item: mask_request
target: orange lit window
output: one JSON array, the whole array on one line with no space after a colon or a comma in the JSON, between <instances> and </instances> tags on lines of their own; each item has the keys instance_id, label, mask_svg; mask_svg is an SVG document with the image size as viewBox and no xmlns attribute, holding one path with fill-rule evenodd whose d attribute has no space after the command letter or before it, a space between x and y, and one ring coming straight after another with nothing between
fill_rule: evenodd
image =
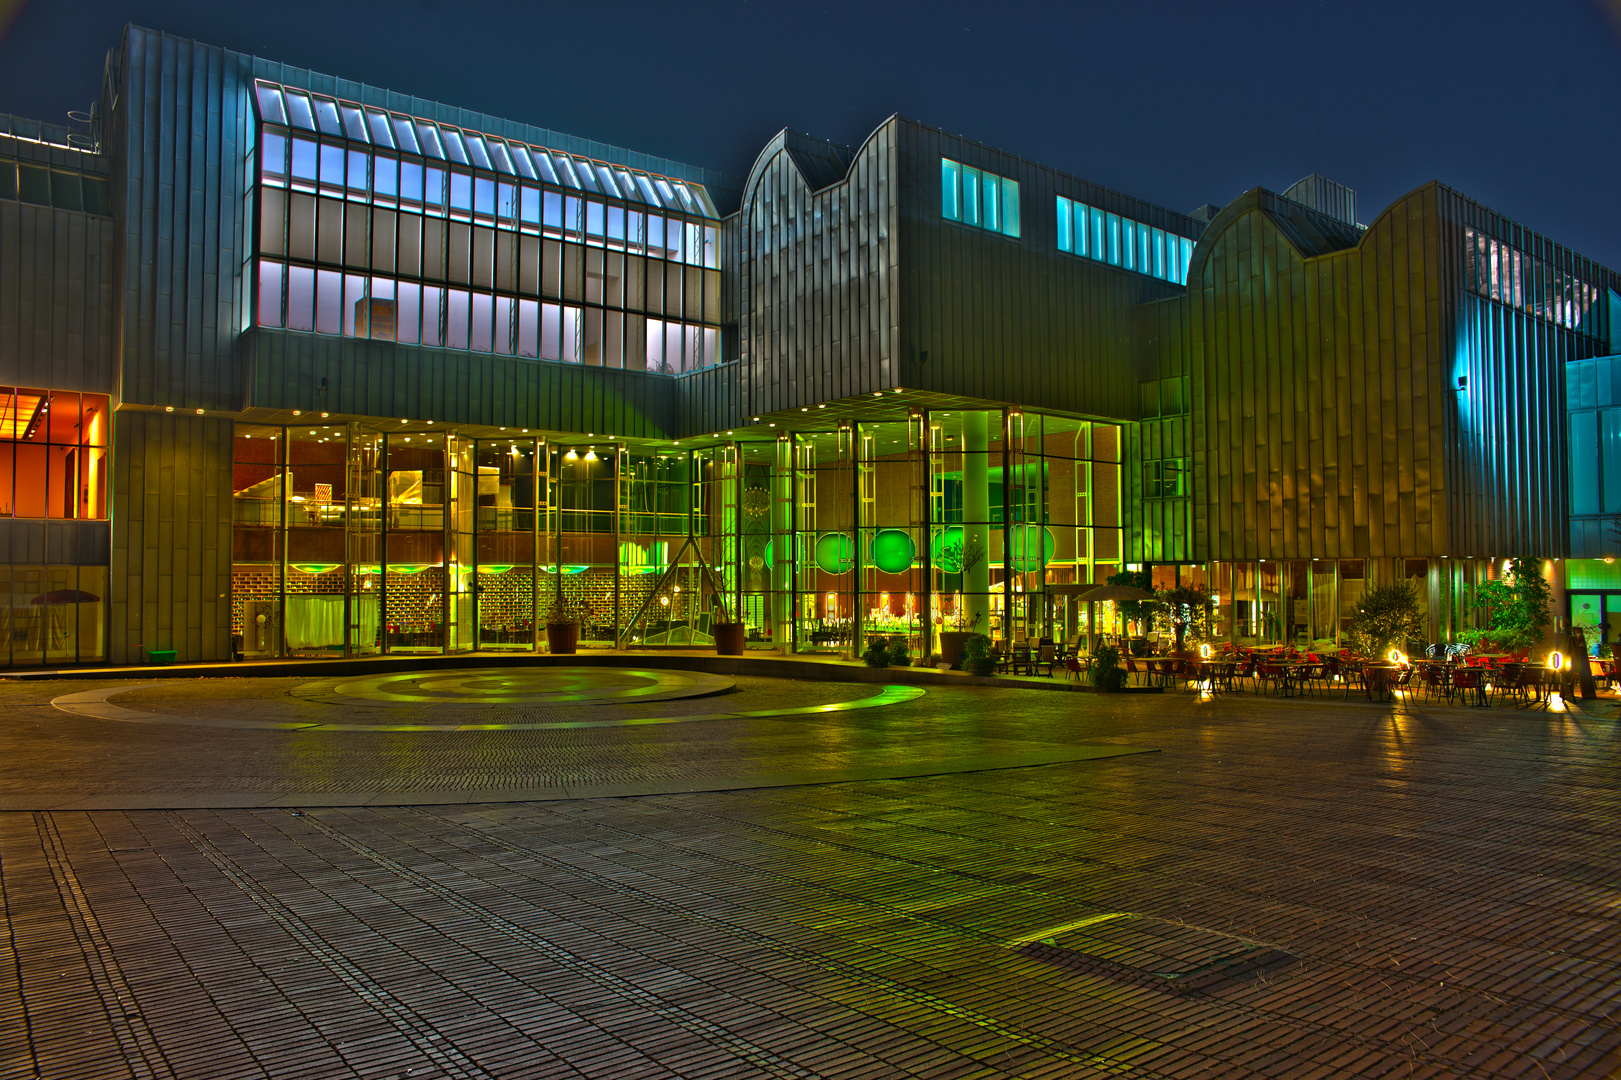
<instances>
[{"instance_id":1,"label":"orange lit window","mask_svg":"<svg viewBox=\"0 0 1621 1080\"><path fill-rule=\"evenodd\" d=\"M71 519L104 519L107 515L106 497L110 416L107 396L0 385L0 517Z\"/></svg>"}]
</instances>

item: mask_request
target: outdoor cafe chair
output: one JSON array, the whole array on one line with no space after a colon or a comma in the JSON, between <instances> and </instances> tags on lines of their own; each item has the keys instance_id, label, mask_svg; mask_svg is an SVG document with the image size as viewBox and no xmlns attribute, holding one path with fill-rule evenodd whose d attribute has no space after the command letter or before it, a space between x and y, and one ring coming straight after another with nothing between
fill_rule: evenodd
<instances>
[{"instance_id":1,"label":"outdoor cafe chair","mask_svg":"<svg viewBox=\"0 0 1621 1080\"><path fill-rule=\"evenodd\" d=\"M1490 705L1486 688L1487 672L1479 667L1459 666L1451 670L1450 688L1453 694L1465 699L1472 695L1475 699L1474 704L1480 708Z\"/></svg>"},{"instance_id":2,"label":"outdoor cafe chair","mask_svg":"<svg viewBox=\"0 0 1621 1080\"><path fill-rule=\"evenodd\" d=\"M1064 663L1066 672L1066 678L1072 679L1078 682L1080 681L1083 669L1079 661L1078 657L1072 654L1068 656L1064 659Z\"/></svg>"}]
</instances>

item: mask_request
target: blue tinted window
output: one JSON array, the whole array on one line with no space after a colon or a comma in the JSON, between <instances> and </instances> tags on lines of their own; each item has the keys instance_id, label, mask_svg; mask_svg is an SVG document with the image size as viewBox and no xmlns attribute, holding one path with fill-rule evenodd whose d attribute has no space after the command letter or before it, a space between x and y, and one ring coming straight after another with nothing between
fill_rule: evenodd
<instances>
[{"instance_id":1,"label":"blue tinted window","mask_svg":"<svg viewBox=\"0 0 1621 1080\"><path fill-rule=\"evenodd\" d=\"M503 220L510 221L515 215L516 186L509 183L500 183L497 187L497 215Z\"/></svg>"},{"instance_id":2,"label":"blue tinted window","mask_svg":"<svg viewBox=\"0 0 1621 1080\"><path fill-rule=\"evenodd\" d=\"M535 188L525 187L521 189L520 204L520 220L526 224L538 226L540 222L540 191Z\"/></svg>"},{"instance_id":3,"label":"blue tinted window","mask_svg":"<svg viewBox=\"0 0 1621 1080\"><path fill-rule=\"evenodd\" d=\"M344 185L345 161L344 148L340 145L322 144L320 148L320 183L324 186L329 186L341 189Z\"/></svg>"},{"instance_id":4,"label":"blue tinted window","mask_svg":"<svg viewBox=\"0 0 1621 1080\"><path fill-rule=\"evenodd\" d=\"M1002 186L1001 231L1007 236L1016 238L1021 235L1020 222L1020 204L1019 185L1015 180L1003 179Z\"/></svg>"},{"instance_id":5,"label":"blue tinted window","mask_svg":"<svg viewBox=\"0 0 1621 1080\"><path fill-rule=\"evenodd\" d=\"M1083 204L1073 203L1074 237L1073 249L1076 254L1084 256L1088 255L1090 250L1089 241L1090 237L1089 208Z\"/></svg>"},{"instance_id":6,"label":"blue tinted window","mask_svg":"<svg viewBox=\"0 0 1621 1080\"><path fill-rule=\"evenodd\" d=\"M985 228L995 231L1000 231L1000 178L990 173L981 173L982 211L981 222Z\"/></svg>"},{"instance_id":7,"label":"blue tinted window","mask_svg":"<svg viewBox=\"0 0 1621 1080\"><path fill-rule=\"evenodd\" d=\"M1571 513L1578 515L1590 515L1600 513L1598 465L1599 448L1598 429L1598 412L1574 412L1570 417L1570 445Z\"/></svg>"},{"instance_id":8,"label":"blue tinted window","mask_svg":"<svg viewBox=\"0 0 1621 1080\"><path fill-rule=\"evenodd\" d=\"M1057 219L1057 239L1059 250L1066 252L1072 251L1073 230L1070 201L1060 196L1056 199Z\"/></svg>"},{"instance_id":9,"label":"blue tinted window","mask_svg":"<svg viewBox=\"0 0 1621 1080\"><path fill-rule=\"evenodd\" d=\"M493 216L495 211L495 183L493 179L480 176L474 179L474 195L473 208L476 213L482 216ZM453 197L453 206L457 204Z\"/></svg>"},{"instance_id":10,"label":"blue tinted window","mask_svg":"<svg viewBox=\"0 0 1621 1080\"><path fill-rule=\"evenodd\" d=\"M980 173L978 169L963 166L963 222L972 225L980 225Z\"/></svg>"},{"instance_id":11,"label":"blue tinted window","mask_svg":"<svg viewBox=\"0 0 1621 1080\"><path fill-rule=\"evenodd\" d=\"M1089 256L1100 261L1105 260L1106 246L1106 214L1095 208L1089 209L1092 239Z\"/></svg>"},{"instance_id":12,"label":"blue tinted window","mask_svg":"<svg viewBox=\"0 0 1621 1080\"><path fill-rule=\"evenodd\" d=\"M1136 268L1135 254L1136 246L1136 223L1127 219L1120 219L1119 225L1121 233L1120 254L1118 264L1127 270Z\"/></svg>"},{"instance_id":13,"label":"blue tinted window","mask_svg":"<svg viewBox=\"0 0 1621 1080\"><path fill-rule=\"evenodd\" d=\"M960 201L961 167L955 162L948 159L942 159L942 217L948 220L960 220Z\"/></svg>"},{"instance_id":14,"label":"blue tinted window","mask_svg":"<svg viewBox=\"0 0 1621 1080\"><path fill-rule=\"evenodd\" d=\"M1603 413L1603 426L1602 430L1603 448L1602 472L1603 476L1603 513L1610 514L1621 512L1621 409L1606 409Z\"/></svg>"},{"instance_id":15,"label":"blue tinted window","mask_svg":"<svg viewBox=\"0 0 1621 1080\"><path fill-rule=\"evenodd\" d=\"M471 177L465 173L453 172L450 176L450 205L453 210L467 211L471 209L472 190Z\"/></svg>"},{"instance_id":16,"label":"blue tinted window","mask_svg":"<svg viewBox=\"0 0 1621 1080\"><path fill-rule=\"evenodd\" d=\"M395 198L396 194L397 173L396 162L393 158L378 156L374 161L374 168L373 187L376 195L381 198L391 200Z\"/></svg>"}]
</instances>

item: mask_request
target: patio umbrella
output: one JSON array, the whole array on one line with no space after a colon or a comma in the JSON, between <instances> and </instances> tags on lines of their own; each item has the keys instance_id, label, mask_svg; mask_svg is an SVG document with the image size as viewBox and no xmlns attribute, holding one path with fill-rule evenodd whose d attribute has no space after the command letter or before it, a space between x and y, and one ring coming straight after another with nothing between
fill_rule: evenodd
<instances>
[{"instance_id":1,"label":"patio umbrella","mask_svg":"<svg viewBox=\"0 0 1621 1080\"><path fill-rule=\"evenodd\" d=\"M1096 652L1092 641L1095 630L1095 606L1096 602L1117 601L1139 601L1155 599L1155 593L1132 586L1103 584L1090 589L1080 594L1076 599L1087 602L1089 652Z\"/></svg>"},{"instance_id":2,"label":"patio umbrella","mask_svg":"<svg viewBox=\"0 0 1621 1080\"><path fill-rule=\"evenodd\" d=\"M93 594L79 590L68 589L53 591L34 598L30 602L34 605L53 605L86 602L97 602L100 598Z\"/></svg>"}]
</instances>

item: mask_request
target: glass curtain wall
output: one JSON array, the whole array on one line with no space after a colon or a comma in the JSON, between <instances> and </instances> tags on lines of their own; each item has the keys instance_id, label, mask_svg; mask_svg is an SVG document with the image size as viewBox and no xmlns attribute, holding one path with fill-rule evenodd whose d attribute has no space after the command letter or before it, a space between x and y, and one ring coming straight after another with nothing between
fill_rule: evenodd
<instances>
[{"instance_id":1,"label":"glass curtain wall","mask_svg":"<svg viewBox=\"0 0 1621 1080\"><path fill-rule=\"evenodd\" d=\"M1085 631L1085 613L1072 597L1117 569L1120 548L1118 427L1084 421L984 410L934 413L699 449L551 443L530 434L479 440L431 429L378 432L356 425L238 426L235 440L234 645L244 656L318 656L538 649L539 629L560 603L581 621L581 642L601 647L712 646L714 624L727 618L744 623L746 642L757 648L858 652L874 637L903 641L913 657L940 651L940 634L958 630L989 633L997 642L1068 638Z\"/></svg>"},{"instance_id":2,"label":"glass curtain wall","mask_svg":"<svg viewBox=\"0 0 1621 1080\"><path fill-rule=\"evenodd\" d=\"M543 552L539 544L545 492L544 442L525 436L507 440L479 442L476 454L476 566L472 575L477 606L477 648L500 651L535 651L537 647L537 623L534 616L540 578L537 565Z\"/></svg>"},{"instance_id":3,"label":"glass curtain wall","mask_svg":"<svg viewBox=\"0 0 1621 1080\"><path fill-rule=\"evenodd\" d=\"M0 636L0 666L61 665L105 660L105 598L108 572L105 567L58 565L0 564Z\"/></svg>"}]
</instances>

